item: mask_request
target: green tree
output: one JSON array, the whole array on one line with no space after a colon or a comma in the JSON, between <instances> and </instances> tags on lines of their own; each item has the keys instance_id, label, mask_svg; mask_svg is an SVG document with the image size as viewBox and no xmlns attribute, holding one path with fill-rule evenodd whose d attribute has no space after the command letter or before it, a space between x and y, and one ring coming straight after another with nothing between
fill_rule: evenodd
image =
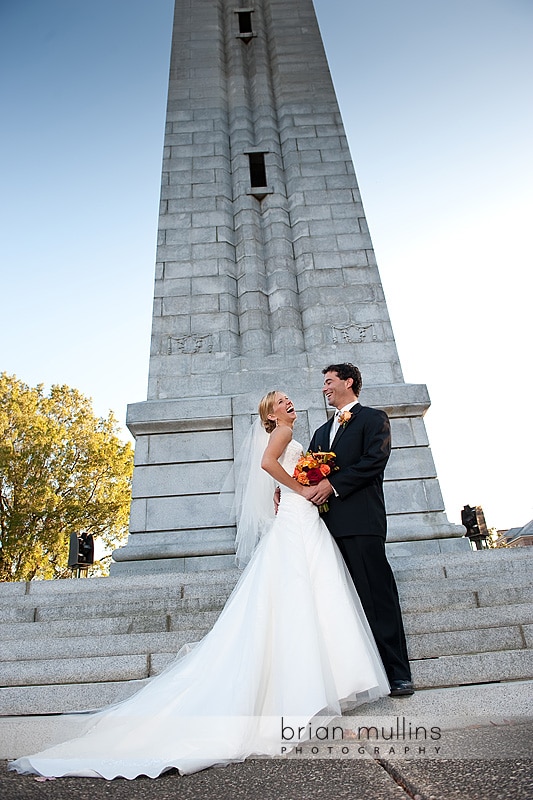
<instances>
[{"instance_id":1,"label":"green tree","mask_svg":"<svg viewBox=\"0 0 533 800\"><path fill-rule=\"evenodd\" d=\"M133 448L118 438L116 421L111 411L107 418L97 418L93 413L91 401L74 388L55 385L46 396L42 384L32 389L13 376L2 373L0 377L0 582L65 577L71 575L67 565L70 534L86 532L101 538L107 546L117 545L126 537L131 493L131 477L133 469Z\"/></svg>"}]
</instances>

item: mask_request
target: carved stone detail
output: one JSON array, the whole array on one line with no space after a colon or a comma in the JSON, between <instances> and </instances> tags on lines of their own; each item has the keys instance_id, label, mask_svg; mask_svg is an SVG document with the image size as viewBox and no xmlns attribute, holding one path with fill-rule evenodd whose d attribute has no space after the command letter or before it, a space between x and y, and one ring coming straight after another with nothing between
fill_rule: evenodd
<instances>
[{"instance_id":1,"label":"carved stone detail","mask_svg":"<svg viewBox=\"0 0 533 800\"><path fill-rule=\"evenodd\" d=\"M180 337L168 337L167 346L167 355L180 354L212 353L213 349L213 334L200 335L196 334L191 334Z\"/></svg>"},{"instance_id":2,"label":"carved stone detail","mask_svg":"<svg viewBox=\"0 0 533 800\"><path fill-rule=\"evenodd\" d=\"M333 343L338 343L340 338L346 343L362 343L368 340L368 331L371 331L371 341L377 341L378 337L375 331L374 323L364 324L351 323L347 325L332 325Z\"/></svg>"}]
</instances>

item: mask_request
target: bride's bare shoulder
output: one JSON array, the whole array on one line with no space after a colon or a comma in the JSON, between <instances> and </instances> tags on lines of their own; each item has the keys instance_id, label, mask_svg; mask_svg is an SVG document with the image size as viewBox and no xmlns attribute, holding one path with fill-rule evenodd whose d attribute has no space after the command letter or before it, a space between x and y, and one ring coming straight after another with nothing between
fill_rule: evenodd
<instances>
[{"instance_id":1,"label":"bride's bare shoulder","mask_svg":"<svg viewBox=\"0 0 533 800\"><path fill-rule=\"evenodd\" d=\"M271 432L270 437L271 441L282 442L286 445L292 440L293 433L291 428L287 426L283 425L279 425Z\"/></svg>"},{"instance_id":2,"label":"bride's bare shoulder","mask_svg":"<svg viewBox=\"0 0 533 800\"><path fill-rule=\"evenodd\" d=\"M268 445L265 452L277 459L285 449L291 440L292 438L292 430L286 426L278 426L270 433Z\"/></svg>"}]
</instances>

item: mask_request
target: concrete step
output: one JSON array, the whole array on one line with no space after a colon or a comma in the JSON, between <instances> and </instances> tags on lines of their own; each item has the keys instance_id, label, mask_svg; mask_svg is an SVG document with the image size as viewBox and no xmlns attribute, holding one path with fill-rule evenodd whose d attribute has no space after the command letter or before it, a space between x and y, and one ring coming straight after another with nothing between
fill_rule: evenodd
<instances>
[{"instance_id":1,"label":"concrete step","mask_svg":"<svg viewBox=\"0 0 533 800\"><path fill-rule=\"evenodd\" d=\"M528 680L533 674L533 650L514 650L509 651L446 656L424 660L416 660L411 663L413 678L416 685L422 688L454 686L495 682L521 680Z\"/></svg>"},{"instance_id":2,"label":"concrete step","mask_svg":"<svg viewBox=\"0 0 533 800\"><path fill-rule=\"evenodd\" d=\"M408 651L411 660L432 658L438 658L443 656L512 650L521 650L530 647L527 643L521 625L482 629L475 629L407 635Z\"/></svg>"},{"instance_id":3,"label":"concrete step","mask_svg":"<svg viewBox=\"0 0 533 800\"><path fill-rule=\"evenodd\" d=\"M202 639L212 626L206 616L194 615L197 625L188 625L185 629L160 632L126 632L95 635L48 637L43 630L40 636L34 636L33 631L37 626L46 627L45 623L33 623L25 636L4 640L0 661L0 681L5 680L8 673L2 671L2 663L74 658L81 659L108 656L141 654L148 655L159 652L176 653L185 643ZM517 624L497 627L463 629L451 631L437 631L429 633L408 634L409 655L412 659L431 658L454 654L526 649L533 646L533 624L523 626ZM186 622L193 623L192 617Z\"/></svg>"},{"instance_id":4,"label":"concrete step","mask_svg":"<svg viewBox=\"0 0 533 800\"><path fill-rule=\"evenodd\" d=\"M521 548L509 548L507 549L494 549L433 555L404 557L394 556L389 558L392 567L398 580L416 580L422 573L430 578L442 575L449 577L464 577L473 575L488 574L495 569L499 571L510 570L527 562L531 563L532 553Z\"/></svg>"},{"instance_id":5,"label":"concrete step","mask_svg":"<svg viewBox=\"0 0 533 800\"><path fill-rule=\"evenodd\" d=\"M223 606L223 598L220 598L218 608L214 610L196 610L167 613L156 610L153 614L85 619L75 626L71 620L63 621L9 623L0 624L0 641L6 643L0 654L0 661L8 651L9 643L14 641L34 641L43 638L47 643L62 638L84 638L141 633L162 633L170 631L209 630L216 620ZM505 628L516 625L522 626L528 648L533 646L528 626L533 625L533 603L522 603L509 606L458 608L441 611L404 612L405 627L410 643L413 636L418 634Z\"/></svg>"},{"instance_id":6,"label":"concrete step","mask_svg":"<svg viewBox=\"0 0 533 800\"><path fill-rule=\"evenodd\" d=\"M109 656L142 654L147 655L156 652L165 652L176 654L181 647L188 642L197 641L205 635L206 628L199 630L191 628L185 631L177 631L154 633L131 633L92 637L65 637L49 640L42 637L39 639L16 641L11 640L4 643L0 664L0 680L2 673L2 665L6 663L75 658L80 659Z\"/></svg>"},{"instance_id":7,"label":"concrete step","mask_svg":"<svg viewBox=\"0 0 533 800\"><path fill-rule=\"evenodd\" d=\"M221 594L218 586L216 591L193 597L177 598L158 596L145 598L138 594L133 600L114 598L112 605L95 599L88 608L83 610L83 615L85 619L110 616L131 615L136 616L140 613L145 615L160 612L184 615L201 611L217 610L223 607L227 599L228 594ZM37 608L36 621L49 621L64 618L75 618L80 609L75 607L64 609L66 615L61 616L61 606L49 604Z\"/></svg>"},{"instance_id":8,"label":"concrete step","mask_svg":"<svg viewBox=\"0 0 533 800\"><path fill-rule=\"evenodd\" d=\"M116 617L85 619L74 626L72 621L58 621L0 624L0 641L5 643L0 656L1 661L9 643L15 641L44 638L48 641L65 638L73 639L117 635L140 633L162 633L170 631L186 631L190 629L200 629L209 630L214 624L223 606L222 600L217 610L182 612L167 614L158 611L151 615L122 616Z\"/></svg>"},{"instance_id":9,"label":"concrete step","mask_svg":"<svg viewBox=\"0 0 533 800\"><path fill-rule=\"evenodd\" d=\"M124 634L129 632L132 618L122 617L112 617L105 619L98 619L84 620L82 624L74 625L71 620L65 622L59 621L43 623L33 622L26 622L0 623L0 639L3 653L4 644L13 640L18 641L28 638L35 639L41 638L50 639L77 636L94 636L114 634ZM161 631L166 630L165 616L163 619ZM0 661L2 656L0 652Z\"/></svg>"},{"instance_id":10,"label":"concrete step","mask_svg":"<svg viewBox=\"0 0 533 800\"><path fill-rule=\"evenodd\" d=\"M96 683L91 681L66 684L54 684L35 686L17 686L0 688L0 717L12 715L57 714L79 711L99 709L120 701L130 696L147 683L147 679L125 681L122 680Z\"/></svg>"},{"instance_id":11,"label":"concrete step","mask_svg":"<svg viewBox=\"0 0 533 800\"><path fill-rule=\"evenodd\" d=\"M0 623L0 641L7 642L20 639L76 637L104 636L112 634L176 631L190 629L210 629L216 620L224 604L224 598L218 598L217 607L213 609L213 598L192 605L190 601L180 601L180 610L169 612L158 607L150 614L141 614L96 618L87 618L74 624L72 620L55 620L43 622ZM414 634L483 628L504 627L514 624L533 624L533 602L493 607L463 607L441 610L410 611L404 607L404 620L407 633ZM212 610L203 610L206 605Z\"/></svg>"},{"instance_id":12,"label":"concrete step","mask_svg":"<svg viewBox=\"0 0 533 800\"><path fill-rule=\"evenodd\" d=\"M12 598L10 604L0 605L0 625L18 623L74 620L78 623L93 618L107 618L111 607L114 617L121 615L148 616L156 613L173 614L180 610L186 613L196 610L211 610L220 609L232 589L224 584L214 583L200 591L196 586L195 596L181 596L181 592L158 591L152 590L145 593L105 593L91 596L90 601L82 602L83 598L78 595L63 594L60 598L51 594L46 597L46 602L36 602L36 598L27 595L19 598ZM524 603L532 600L533 578L528 571L521 570L515 576L504 574L494 578L481 580L473 587L466 588L464 579L456 581L442 579L428 586L424 584L400 584L399 589L403 613L407 613L507 605L511 603Z\"/></svg>"},{"instance_id":13,"label":"concrete step","mask_svg":"<svg viewBox=\"0 0 533 800\"><path fill-rule=\"evenodd\" d=\"M219 573L204 573L207 577L206 581L191 580L187 574L180 573L175 576L161 576L160 582L154 585L149 580L140 584L116 578L99 578L72 580L34 582L27 584L0 584L0 609L16 605L20 607L41 607L48 604L68 606L70 597L79 601L82 596L92 603L98 598L97 603L102 604L117 599L130 602L140 595L148 599L199 597L210 595L226 596L232 589L241 573L236 570ZM502 561L497 558L479 561L476 555L472 561L442 567L429 562L422 570L411 567L395 567L395 573L402 593L432 595L441 589L458 590L469 588L513 585L517 586L532 585L532 572L529 558Z\"/></svg>"},{"instance_id":14,"label":"concrete step","mask_svg":"<svg viewBox=\"0 0 533 800\"><path fill-rule=\"evenodd\" d=\"M97 657L32 660L13 662L4 662L0 664L0 683L1 687L20 686L32 686L56 684L74 684L92 682L97 683L136 680L143 679L155 674L152 665L152 658L150 654L132 654ZM174 656L169 654L160 654L168 663Z\"/></svg>"},{"instance_id":15,"label":"concrete step","mask_svg":"<svg viewBox=\"0 0 533 800\"><path fill-rule=\"evenodd\" d=\"M109 579L99 592L86 592L83 587L90 584L92 579L85 581L79 580L80 591L49 591L45 593L31 593L19 596L0 596L0 610L14 607L27 608L68 607L70 604L92 606L110 605L116 602L124 604L134 602L140 598L144 601L156 600L170 602L178 602L189 599L203 599L207 596L228 596L234 586L233 581L212 583L202 586L197 585L186 587L178 585L155 587L150 587L141 591L130 584L127 589L114 587L113 580ZM62 585L60 581L51 582L54 587ZM70 581L68 586L72 586L74 582Z\"/></svg>"},{"instance_id":16,"label":"concrete step","mask_svg":"<svg viewBox=\"0 0 533 800\"><path fill-rule=\"evenodd\" d=\"M533 718L533 679L524 681L492 682L451 687L418 689L413 696L399 698L384 697L373 703L364 705L348 713L349 717L370 714L376 718L400 715L413 719L424 717L429 718L444 729L454 729L482 724L497 724L519 718Z\"/></svg>"},{"instance_id":17,"label":"concrete step","mask_svg":"<svg viewBox=\"0 0 533 800\"><path fill-rule=\"evenodd\" d=\"M416 580L422 572L429 577L440 575L461 577L493 570L496 564L498 570L519 566L533 558L533 554L528 549L508 548L504 549L445 553L406 557L396 556L390 557L390 562L399 580ZM1 584L0 594L21 595L29 593L45 594L51 590L50 586L61 586L61 591L73 591L72 586L86 585L87 590L99 592L105 583L112 583L117 587L131 588L133 582L135 587L147 588L176 585L192 586L197 585L201 586L227 580L234 581L241 573L237 568L195 572L161 573L136 574L134 581L131 576L82 579L73 578L57 581L33 581L29 583L22 582Z\"/></svg>"},{"instance_id":18,"label":"concrete step","mask_svg":"<svg viewBox=\"0 0 533 800\"><path fill-rule=\"evenodd\" d=\"M138 597L135 601L115 602L111 605L99 601L83 609L75 605L64 607L57 605L47 605L38 607L37 611L33 616L33 620L15 620L22 621L48 622L63 620L75 620L80 626L85 620L109 617L110 612L115 617L124 615L130 617L164 614L169 615L195 613L199 611L213 611L220 610L226 602L227 597L214 594L199 598L174 599L170 598L149 598L145 600Z\"/></svg>"},{"instance_id":19,"label":"concrete step","mask_svg":"<svg viewBox=\"0 0 533 800\"><path fill-rule=\"evenodd\" d=\"M38 599L41 604L47 602L49 598L58 603L68 603L67 594L76 597L95 597L109 593L128 596L139 594L148 596L152 593L158 596L165 594L176 596L200 596L207 591L212 593L212 588L220 584L224 592L235 585L241 573L238 569L228 570L205 571L200 573L157 573L140 576L136 576L134 582L131 577L103 577L41 581L6 583L0 583L0 605L7 599L9 603L26 598Z\"/></svg>"},{"instance_id":20,"label":"concrete step","mask_svg":"<svg viewBox=\"0 0 533 800\"><path fill-rule=\"evenodd\" d=\"M467 590L475 592L486 589L505 589L509 587L528 587L533 588L533 576L532 571L524 566L511 572L503 571L490 575L483 574L475 576L472 580L461 578L442 578L434 579L430 582L413 580L397 582L399 592L402 597L421 595L431 597L440 592L454 592Z\"/></svg>"},{"instance_id":21,"label":"concrete step","mask_svg":"<svg viewBox=\"0 0 533 800\"><path fill-rule=\"evenodd\" d=\"M18 584L0 584L0 625L74 619L107 618L111 607L114 616L162 613L189 612L194 609L219 609L231 591L236 577L233 573L223 581L213 579L205 585L194 583L185 587L176 584L132 590L130 585L126 588L115 579L95 579L75 581L47 581L47 591L33 589L29 594L5 593L4 589ZM399 582L399 591L404 613L420 613L426 611L473 608L484 606L498 607L510 603L530 602L533 594L533 576L523 563L515 572L499 571L491 576L481 575L473 585L461 578L441 578L430 581ZM93 581L107 581L97 593L93 588L88 593L82 587L94 585ZM73 593L73 584L81 588ZM66 584L69 591L62 589Z\"/></svg>"},{"instance_id":22,"label":"concrete step","mask_svg":"<svg viewBox=\"0 0 533 800\"><path fill-rule=\"evenodd\" d=\"M533 673L533 650L514 650L510 651L450 655L411 661L414 682L418 688L440 687L508 680L527 680ZM172 655L166 654L153 654L150 665L153 674L158 674L172 662Z\"/></svg>"},{"instance_id":23,"label":"concrete step","mask_svg":"<svg viewBox=\"0 0 533 800\"><path fill-rule=\"evenodd\" d=\"M4 644L0 665L0 714L45 713L98 707L118 700L169 664L182 643L198 640L212 627L240 574L237 570L138 576L133 584L131 577L33 582L29 584L0 584L0 641ZM419 687L445 686L504 680L513 681L531 677L531 648L533 644L533 613L529 554L506 551L394 559L415 679Z\"/></svg>"},{"instance_id":24,"label":"concrete step","mask_svg":"<svg viewBox=\"0 0 533 800\"><path fill-rule=\"evenodd\" d=\"M397 719L404 719L413 724L425 726L428 730L436 725L443 733L441 742L445 745L458 729L476 726L501 725L531 719L531 698L533 694L533 682L516 681L509 683L420 690L410 697L400 698L383 698L375 703L362 705L348 714L343 721L339 719L335 723L343 726L396 724ZM37 710L33 716L6 716L0 719L0 759L12 759L38 751L79 735L85 730L90 721L86 714L55 715L40 715ZM102 690L102 697L106 691L105 686Z\"/></svg>"},{"instance_id":25,"label":"concrete step","mask_svg":"<svg viewBox=\"0 0 533 800\"><path fill-rule=\"evenodd\" d=\"M237 569L206 571L197 573L153 574L136 576L134 583L130 577L75 579L55 581L34 581L30 583L0 583L0 606L22 598L39 599L41 604L68 594L76 596L95 596L110 592L131 596L137 594L161 596L165 594L184 597L199 596L207 591L212 594L214 587L218 585L223 595L231 590L241 573ZM479 579L493 577L497 579L505 575L516 578L520 572L531 572L531 554L528 549L508 549L413 557L395 557L390 560L399 583L419 583L429 594L434 580L446 579L452 581L468 578Z\"/></svg>"},{"instance_id":26,"label":"concrete step","mask_svg":"<svg viewBox=\"0 0 533 800\"><path fill-rule=\"evenodd\" d=\"M532 591L529 586L501 585L496 588L482 588L477 591L466 589L458 591L440 591L437 587L434 595L404 593L399 589L402 610L403 614L441 611L455 609L459 610L482 607L496 607L531 602Z\"/></svg>"},{"instance_id":27,"label":"concrete step","mask_svg":"<svg viewBox=\"0 0 533 800\"><path fill-rule=\"evenodd\" d=\"M533 623L533 603L529 602L493 607L487 607L463 608L447 610L404 613L405 630L408 635L474 629L487 629L501 627L516 624L524 626ZM530 640L528 646L533 646Z\"/></svg>"},{"instance_id":28,"label":"concrete step","mask_svg":"<svg viewBox=\"0 0 533 800\"><path fill-rule=\"evenodd\" d=\"M24 714L31 708L32 714L63 713L99 708L127 697L145 683L148 677L159 673L173 661L174 656L169 653L157 653L148 658L136 655L110 658L92 658L80 663L79 659L66 659L59 663L48 663L49 670L43 662L20 662L12 672L13 685L0 688L0 716ZM527 680L533 669L533 655L531 651L520 650L444 657L412 661L413 678L418 689ZM47 683L42 685L30 685L32 679L47 675ZM30 679L24 684L24 678Z\"/></svg>"}]
</instances>

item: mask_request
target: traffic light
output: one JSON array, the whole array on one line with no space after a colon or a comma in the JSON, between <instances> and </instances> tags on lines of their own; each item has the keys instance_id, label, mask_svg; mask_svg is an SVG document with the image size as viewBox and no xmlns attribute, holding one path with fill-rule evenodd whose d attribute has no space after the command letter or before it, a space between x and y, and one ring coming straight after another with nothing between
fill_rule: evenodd
<instances>
[{"instance_id":1,"label":"traffic light","mask_svg":"<svg viewBox=\"0 0 533 800\"><path fill-rule=\"evenodd\" d=\"M466 504L461 512L461 520L463 525L467 530L467 536L479 534L479 529L476 511L476 507L471 507Z\"/></svg>"},{"instance_id":2,"label":"traffic light","mask_svg":"<svg viewBox=\"0 0 533 800\"><path fill-rule=\"evenodd\" d=\"M80 534L72 533L70 537L68 565L71 569L86 569L94 563L94 546L93 535L89 533L84 533Z\"/></svg>"}]
</instances>

